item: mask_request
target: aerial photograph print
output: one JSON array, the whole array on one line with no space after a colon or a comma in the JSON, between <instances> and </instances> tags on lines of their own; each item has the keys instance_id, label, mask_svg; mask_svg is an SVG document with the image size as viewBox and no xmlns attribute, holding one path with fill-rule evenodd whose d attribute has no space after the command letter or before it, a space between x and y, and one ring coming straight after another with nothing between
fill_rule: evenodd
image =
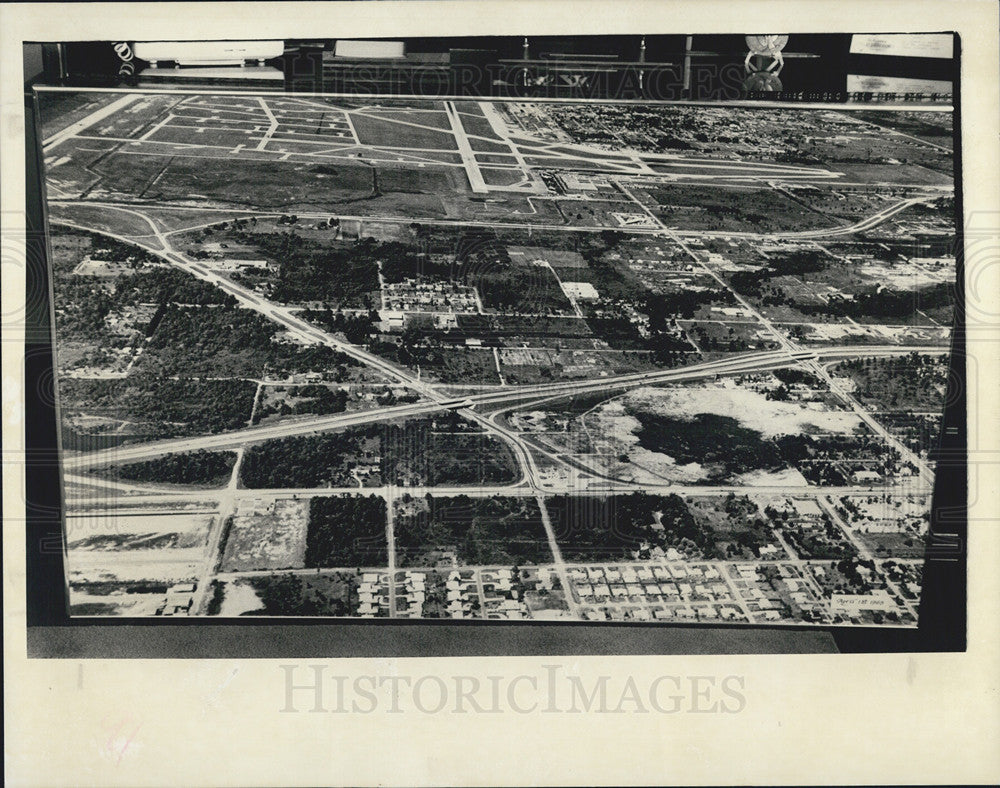
<instances>
[{"instance_id":1,"label":"aerial photograph print","mask_svg":"<svg viewBox=\"0 0 1000 788\"><path fill-rule=\"evenodd\" d=\"M956 300L956 128L949 86L946 102L730 102L603 99L574 90L613 60L554 54L526 39L512 78L527 88L517 96L354 94L344 88L346 63L381 57L427 69L431 57L329 46L320 57L338 94L147 81L108 90L39 87L36 96L49 237L55 370L65 512L63 557L70 618L319 618L607 625L916 629L919 624L942 422L949 393ZM740 36L753 90L781 88L766 63L796 46L795 36ZM789 54L787 72L811 62ZM634 72L637 54L618 55Z\"/></svg>"}]
</instances>

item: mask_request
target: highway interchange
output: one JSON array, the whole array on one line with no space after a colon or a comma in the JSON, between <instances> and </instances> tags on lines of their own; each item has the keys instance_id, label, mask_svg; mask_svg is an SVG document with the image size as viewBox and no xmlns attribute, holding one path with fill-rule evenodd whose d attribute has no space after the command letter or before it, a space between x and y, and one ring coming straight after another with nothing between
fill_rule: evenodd
<instances>
[{"instance_id":1,"label":"highway interchange","mask_svg":"<svg viewBox=\"0 0 1000 788\"><path fill-rule=\"evenodd\" d=\"M135 245L175 267L232 295L241 305L273 321L304 344L328 346L418 395L418 402L246 428L230 432L131 445L90 453L64 456L68 501L76 513L111 508L120 510L192 504L211 507L217 514L197 589L195 611L203 610L210 581L219 571L222 524L243 498L274 499L348 493L379 495L389 502L404 491L416 495L530 495L537 499L556 568L566 589L570 585L545 503L545 496L560 493L602 495L650 488L700 495L724 494L733 491L820 496L874 492L887 495L927 494L933 479L930 467L880 424L828 374L826 364L850 358L948 352L939 346L911 345L853 345L801 348L735 292L736 301L778 342L776 350L741 354L666 370L533 385L507 386L459 397L417 375L300 318L294 309L270 300L177 249L171 238L179 233L217 223L220 208L205 209L217 218L170 231L157 224L156 214L173 206L157 205L154 210L142 204L60 197L58 189L51 200L53 224L84 230ZM636 485L603 477L597 472L583 485L579 466L562 486L542 477L539 461L565 466L564 459L496 418L504 411L579 394L618 393L645 386L753 373L799 365L819 376L877 434L917 468L919 477L907 486L892 488L857 485L841 488L765 486L750 489L728 486ZM519 463L520 479L509 485L451 488L322 488L245 491L238 483L244 448L258 442L446 411L455 412L508 445ZM652 221L653 227L590 227L524 222L426 219L427 224L468 227L528 228L567 232L598 232L608 228L630 234L668 238L686 251L693 262L729 290L729 285L684 243L688 239L714 237L796 240L847 236L873 228L927 199L926 195L904 198L854 223L826 229L777 233L703 232L667 226L627 190L627 179L638 177L631 172L616 183ZM151 485L125 485L81 473L109 463L123 463L197 449L237 451L237 461L225 490L183 491ZM116 233L103 226L91 226L72 213L61 213L57 208L76 204L103 208L110 217L119 212L148 225L148 233ZM445 108L474 192L488 192L454 104ZM132 102L125 96L44 141L46 154ZM277 215L263 211L224 208L232 217ZM387 524L391 573L394 569L392 516ZM265 151L276 129L275 120L257 146ZM300 218L329 218L330 212L299 212ZM378 222L413 222L407 217L379 216ZM780 181L773 172L764 172L756 180ZM340 215L341 220L373 217ZM175 209L194 212L189 205Z\"/></svg>"}]
</instances>

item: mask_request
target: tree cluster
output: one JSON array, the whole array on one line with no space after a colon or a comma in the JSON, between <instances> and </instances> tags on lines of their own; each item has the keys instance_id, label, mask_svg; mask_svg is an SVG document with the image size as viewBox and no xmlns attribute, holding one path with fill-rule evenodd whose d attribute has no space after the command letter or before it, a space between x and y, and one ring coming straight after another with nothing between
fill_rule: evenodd
<instances>
[{"instance_id":1,"label":"tree cluster","mask_svg":"<svg viewBox=\"0 0 1000 788\"><path fill-rule=\"evenodd\" d=\"M147 461L118 466L111 466L109 469L115 477L126 480L151 483L184 484L215 484L229 477L236 457L230 452L210 452L202 449L191 453L170 454Z\"/></svg>"},{"instance_id":2,"label":"tree cluster","mask_svg":"<svg viewBox=\"0 0 1000 788\"><path fill-rule=\"evenodd\" d=\"M126 378L98 380L64 378L60 380L61 405L68 410L82 410L91 413L139 423L148 435L161 437L231 430L246 426L256 389L252 382L231 379L219 380L163 379L134 373Z\"/></svg>"},{"instance_id":3,"label":"tree cluster","mask_svg":"<svg viewBox=\"0 0 1000 788\"><path fill-rule=\"evenodd\" d=\"M635 493L606 498L558 495L546 502L559 544L566 559L584 561L635 559L649 559L654 548L666 549L672 547L688 555L703 557L714 554L714 540L711 533L699 526L682 498L675 494L661 496Z\"/></svg>"},{"instance_id":4,"label":"tree cluster","mask_svg":"<svg viewBox=\"0 0 1000 788\"><path fill-rule=\"evenodd\" d=\"M398 520L396 531L397 561L406 566L420 565L428 551L444 550L457 552L459 563L473 565L505 565L546 563L552 560L537 504L533 499L493 497L476 499L463 496L448 498L433 498L427 495L428 509Z\"/></svg>"},{"instance_id":5,"label":"tree cluster","mask_svg":"<svg viewBox=\"0 0 1000 788\"><path fill-rule=\"evenodd\" d=\"M349 496L317 497L311 499L305 559L305 567L357 566L362 567L386 566L388 562L386 528L386 503L381 497Z\"/></svg>"}]
</instances>

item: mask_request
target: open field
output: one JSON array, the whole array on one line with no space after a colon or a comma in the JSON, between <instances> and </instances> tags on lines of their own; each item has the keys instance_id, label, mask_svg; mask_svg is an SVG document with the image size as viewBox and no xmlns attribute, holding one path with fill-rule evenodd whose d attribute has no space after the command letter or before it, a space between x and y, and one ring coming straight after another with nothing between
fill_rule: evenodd
<instances>
[{"instance_id":1,"label":"open field","mask_svg":"<svg viewBox=\"0 0 1000 788\"><path fill-rule=\"evenodd\" d=\"M297 500L274 501L270 506L251 500L239 506L228 529L220 571L231 571L302 568L305 561L310 502Z\"/></svg>"},{"instance_id":2,"label":"open field","mask_svg":"<svg viewBox=\"0 0 1000 788\"><path fill-rule=\"evenodd\" d=\"M737 187L724 189L694 186L668 186L646 187L645 192L657 207L656 212L660 219L668 226L723 231L766 231L779 229L791 220L798 229L832 227L836 220L810 210L781 194L769 189Z\"/></svg>"},{"instance_id":3,"label":"open field","mask_svg":"<svg viewBox=\"0 0 1000 788\"><path fill-rule=\"evenodd\" d=\"M223 380L199 381L188 379L167 380L131 374L126 379L106 380L63 379L59 382L60 402L64 427L63 437L64 447L72 449L85 449L87 435L115 437L122 442L222 431L242 427L249 421L255 389L254 383L241 380ZM65 426L76 433L78 437L69 444ZM205 408L205 402L215 403L212 408Z\"/></svg>"},{"instance_id":4,"label":"open field","mask_svg":"<svg viewBox=\"0 0 1000 788\"><path fill-rule=\"evenodd\" d=\"M807 480L818 481L831 472L838 478L842 472L832 470L837 464L823 458L837 445L837 457L857 441L865 442L865 429L855 414L831 408L822 401L783 402L754 391L733 387L685 387L661 389L642 389L598 405L572 422L565 434L550 436L557 446L571 446L610 475L639 482L710 483L728 479L749 487L765 484L805 485ZM810 456L816 461L802 464Z\"/></svg>"},{"instance_id":5,"label":"open field","mask_svg":"<svg viewBox=\"0 0 1000 788\"><path fill-rule=\"evenodd\" d=\"M351 121L361 144L378 146L389 145L393 147L438 150L453 150L458 148L449 128L434 128L421 117L417 119L401 119L397 113L380 113L377 117L362 112L352 113Z\"/></svg>"},{"instance_id":6,"label":"open field","mask_svg":"<svg viewBox=\"0 0 1000 788\"><path fill-rule=\"evenodd\" d=\"M322 98L122 93L110 99L56 100L42 111L52 239L57 376L67 476L70 599L74 615L324 616L374 618L914 626L919 606L936 443L949 384L945 354L954 311L955 231L949 117L925 114L675 106Z\"/></svg>"},{"instance_id":7,"label":"open field","mask_svg":"<svg viewBox=\"0 0 1000 788\"><path fill-rule=\"evenodd\" d=\"M206 556L207 538L212 519L210 515L192 516L154 513L141 516L72 516L67 520L68 571L71 611L77 614L120 615L146 616L155 614L171 586L196 579Z\"/></svg>"}]
</instances>

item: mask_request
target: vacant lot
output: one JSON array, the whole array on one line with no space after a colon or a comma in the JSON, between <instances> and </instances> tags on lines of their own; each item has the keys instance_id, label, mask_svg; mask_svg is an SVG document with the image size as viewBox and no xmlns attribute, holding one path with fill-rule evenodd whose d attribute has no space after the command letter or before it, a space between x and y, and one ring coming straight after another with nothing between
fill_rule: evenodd
<instances>
[{"instance_id":1,"label":"vacant lot","mask_svg":"<svg viewBox=\"0 0 1000 788\"><path fill-rule=\"evenodd\" d=\"M820 402L790 402L774 400L747 388L685 387L673 389L642 389L603 405L585 418L585 427L604 453L630 462L618 470L635 478L656 478L699 483L738 477L747 484L805 484L805 479L834 482L852 471L838 465L855 452L857 457L874 458L886 452L884 445L862 433L859 419L851 412L830 409Z\"/></svg>"},{"instance_id":2,"label":"vacant lot","mask_svg":"<svg viewBox=\"0 0 1000 788\"><path fill-rule=\"evenodd\" d=\"M457 168L434 167L434 165L418 168L414 166L379 164L378 169L378 187L381 194L423 194L448 195L470 191L464 170Z\"/></svg>"},{"instance_id":3,"label":"vacant lot","mask_svg":"<svg viewBox=\"0 0 1000 788\"><path fill-rule=\"evenodd\" d=\"M69 517L66 526L67 544L71 551L90 552L111 552L147 556L153 551L174 549L179 558L184 551L197 551L205 545L211 518L208 514L191 515L159 514L155 510L145 514L105 516L90 515Z\"/></svg>"},{"instance_id":4,"label":"vacant lot","mask_svg":"<svg viewBox=\"0 0 1000 788\"><path fill-rule=\"evenodd\" d=\"M898 558L923 558L927 550L927 536L904 532L899 533L859 534L858 538L872 554L879 558L891 557Z\"/></svg>"},{"instance_id":5,"label":"vacant lot","mask_svg":"<svg viewBox=\"0 0 1000 788\"><path fill-rule=\"evenodd\" d=\"M161 438L238 429L249 421L256 386L251 382L240 380L165 380L150 376L131 375L127 378L115 380L85 380L64 378L59 381L60 403L64 423L82 423L81 419L96 417L107 424L100 432L115 432L131 441ZM82 426L78 431L83 433L91 431Z\"/></svg>"},{"instance_id":6,"label":"vacant lot","mask_svg":"<svg viewBox=\"0 0 1000 788\"><path fill-rule=\"evenodd\" d=\"M579 252L555 248L535 246L508 246L507 251L512 262L516 264L531 264L537 261L543 261L555 268L582 269L587 267L587 262Z\"/></svg>"},{"instance_id":7,"label":"vacant lot","mask_svg":"<svg viewBox=\"0 0 1000 788\"><path fill-rule=\"evenodd\" d=\"M373 192L373 176L371 167L340 162L335 165L253 160L242 160L237 167L233 161L179 156L172 159L155 184L144 192L145 199L220 202L256 208L281 208L301 205L326 206L371 196ZM103 185L118 190L127 190L128 184L118 182L127 177L135 156L128 156L126 160L109 163Z\"/></svg>"},{"instance_id":8,"label":"vacant lot","mask_svg":"<svg viewBox=\"0 0 1000 788\"><path fill-rule=\"evenodd\" d=\"M725 497L701 497L688 499L688 506L698 524L710 534L715 543L715 557L730 560L766 558L770 559L787 557L776 538L771 526L760 513L756 504L745 496L730 495ZM760 551L766 547L766 554Z\"/></svg>"},{"instance_id":9,"label":"vacant lot","mask_svg":"<svg viewBox=\"0 0 1000 788\"><path fill-rule=\"evenodd\" d=\"M922 113L916 112L910 113L868 111L857 113L855 117L884 127L896 130L922 139L933 144L951 149L952 143L953 126L951 113Z\"/></svg>"},{"instance_id":10,"label":"vacant lot","mask_svg":"<svg viewBox=\"0 0 1000 788\"><path fill-rule=\"evenodd\" d=\"M247 451L240 469L241 481L247 488L320 487L326 486L345 487L359 486L358 470L363 467L374 468L378 474L381 430L377 425L353 430L314 436L295 437L269 441L252 446Z\"/></svg>"},{"instance_id":11,"label":"vacant lot","mask_svg":"<svg viewBox=\"0 0 1000 788\"><path fill-rule=\"evenodd\" d=\"M276 323L251 310L207 307L172 307L167 309L135 368L136 372L162 377L185 376L221 377L225 376L254 378L261 375L266 365L268 373L343 370L354 363L327 345L305 346L285 338Z\"/></svg>"},{"instance_id":12,"label":"vacant lot","mask_svg":"<svg viewBox=\"0 0 1000 788\"><path fill-rule=\"evenodd\" d=\"M508 484L516 481L519 475L518 465L512 451L505 443L453 414L433 418L410 420L399 426L393 425L383 432L382 457L383 477L386 481L403 486L424 485Z\"/></svg>"},{"instance_id":13,"label":"vacant lot","mask_svg":"<svg viewBox=\"0 0 1000 788\"><path fill-rule=\"evenodd\" d=\"M323 415L342 412L346 409L349 398L348 389L337 386L328 386L315 384L290 386L267 386L262 389L262 395L255 416L255 423L265 422L275 416L295 416L307 414Z\"/></svg>"},{"instance_id":14,"label":"vacant lot","mask_svg":"<svg viewBox=\"0 0 1000 788\"><path fill-rule=\"evenodd\" d=\"M403 345L396 347L388 345L379 351L381 355L406 365L413 369L418 369L426 379L444 383L462 383L478 385L495 385L500 383L492 350L423 346L410 347Z\"/></svg>"},{"instance_id":15,"label":"vacant lot","mask_svg":"<svg viewBox=\"0 0 1000 788\"><path fill-rule=\"evenodd\" d=\"M206 556L207 537L212 520L211 514L163 514L153 511L138 515L68 517L65 525L68 550L66 564L72 615L153 615L163 600L168 587L180 582L193 582L202 570Z\"/></svg>"},{"instance_id":16,"label":"vacant lot","mask_svg":"<svg viewBox=\"0 0 1000 788\"><path fill-rule=\"evenodd\" d=\"M124 236L133 236L139 239L145 244L158 249L161 244L151 235L153 231L148 222L137 216L109 206L98 206L76 203L74 204L57 204L50 206L50 216L57 224L59 219L64 219L71 223L90 227L96 230ZM135 191L127 191L125 196L135 194ZM129 177L121 174L122 178ZM125 167L129 166L126 160Z\"/></svg>"},{"instance_id":17,"label":"vacant lot","mask_svg":"<svg viewBox=\"0 0 1000 788\"><path fill-rule=\"evenodd\" d=\"M280 439L253 446L246 453L241 469L241 480L248 488L379 486L384 483L411 486L499 484L513 483L518 477L517 463L512 452L506 444L456 416L442 416L437 418L413 419L400 424L380 424L321 435Z\"/></svg>"},{"instance_id":18,"label":"vacant lot","mask_svg":"<svg viewBox=\"0 0 1000 788\"><path fill-rule=\"evenodd\" d=\"M309 514L309 502L305 500L275 500L266 504L262 501L248 501L241 503L227 532L221 571L235 571L269 569L287 569L303 567L305 558L307 521Z\"/></svg>"},{"instance_id":19,"label":"vacant lot","mask_svg":"<svg viewBox=\"0 0 1000 788\"><path fill-rule=\"evenodd\" d=\"M734 418L706 413L698 414L689 420L640 412L636 414L642 425L638 433L640 446L655 453L668 453L680 465L695 463L713 468L712 477L724 478L756 470L776 470L782 467L783 461L777 447L772 443L761 439L760 433L744 427Z\"/></svg>"},{"instance_id":20,"label":"vacant lot","mask_svg":"<svg viewBox=\"0 0 1000 788\"><path fill-rule=\"evenodd\" d=\"M899 412L904 413L925 412L939 414L943 409L948 378L948 368L946 356L928 356L914 353L908 356L893 358L868 358L843 362L832 369L834 374L847 377L855 384L854 394L869 408L879 412Z\"/></svg>"},{"instance_id":21,"label":"vacant lot","mask_svg":"<svg viewBox=\"0 0 1000 788\"><path fill-rule=\"evenodd\" d=\"M685 186L657 186L643 190L659 205L659 216L667 225L695 229L750 231L802 230L834 226L837 221L811 211L774 190L760 189Z\"/></svg>"}]
</instances>

